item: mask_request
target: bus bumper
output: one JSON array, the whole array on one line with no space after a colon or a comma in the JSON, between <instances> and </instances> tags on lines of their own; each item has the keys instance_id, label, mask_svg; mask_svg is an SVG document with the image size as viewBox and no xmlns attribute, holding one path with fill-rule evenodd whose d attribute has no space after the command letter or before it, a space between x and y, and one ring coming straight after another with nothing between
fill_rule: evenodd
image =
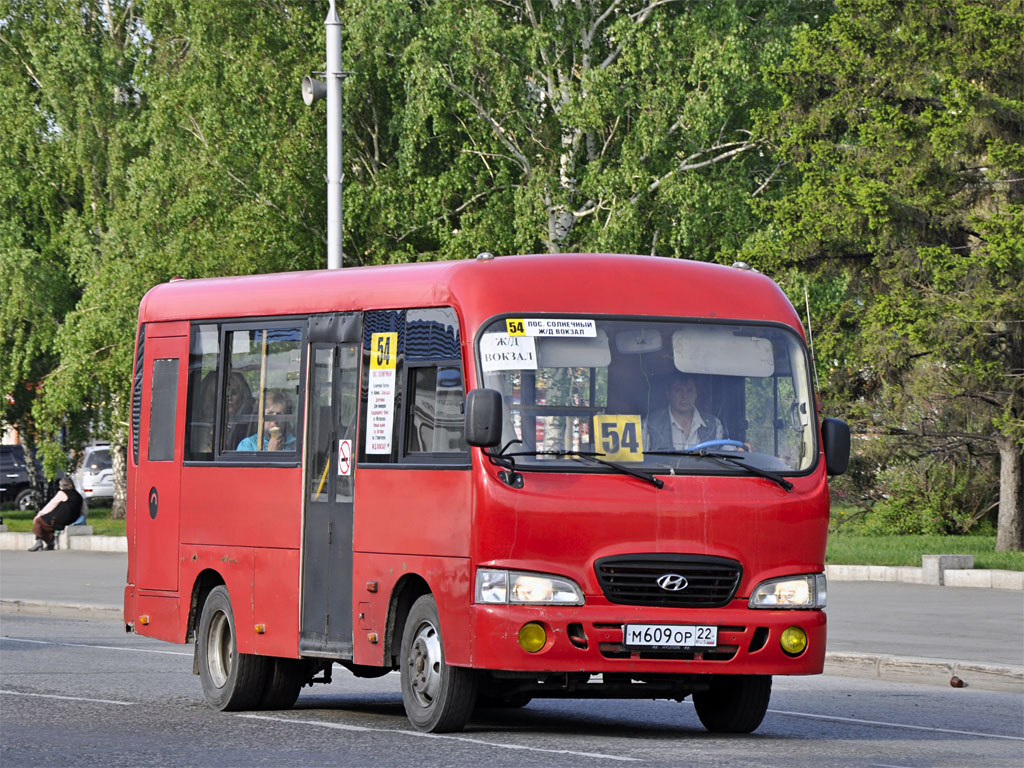
<instances>
[{"instance_id":1,"label":"bus bumper","mask_svg":"<svg viewBox=\"0 0 1024 768\"><path fill-rule=\"evenodd\" d=\"M579 672L596 673L808 675L823 672L826 640L826 614L820 610L750 610L744 600L735 600L729 608L689 610L626 606L520 606L475 604L471 606L472 667L482 669L533 672ZM717 645L713 647L643 648L627 647L624 643L624 626L630 624L717 626ZM520 629L531 622L541 625L547 639L539 650L530 653L519 644ZM806 648L798 654L785 653L780 642L785 629L798 626L807 636Z\"/></svg>"}]
</instances>

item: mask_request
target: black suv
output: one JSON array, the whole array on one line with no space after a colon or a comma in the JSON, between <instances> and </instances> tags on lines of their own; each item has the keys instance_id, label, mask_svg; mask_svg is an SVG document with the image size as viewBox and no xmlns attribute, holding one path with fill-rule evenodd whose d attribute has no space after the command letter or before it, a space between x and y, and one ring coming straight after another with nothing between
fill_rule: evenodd
<instances>
[{"instance_id":1,"label":"black suv","mask_svg":"<svg viewBox=\"0 0 1024 768\"><path fill-rule=\"evenodd\" d=\"M23 447L19 445L0 445L0 503L14 500L19 509L25 510L33 506L33 498L28 475ZM42 470L37 461L37 469L42 478Z\"/></svg>"}]
</instances>

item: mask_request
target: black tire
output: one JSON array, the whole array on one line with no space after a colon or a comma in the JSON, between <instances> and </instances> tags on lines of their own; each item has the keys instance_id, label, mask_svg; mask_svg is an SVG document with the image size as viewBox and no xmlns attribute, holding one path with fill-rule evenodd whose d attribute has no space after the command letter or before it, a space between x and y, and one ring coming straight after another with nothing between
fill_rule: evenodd
<instances>
[{"instance_id":1,"label":"black tire","mask_svg":"<svg viewBox=\"0 0 1024 768\"><path fill-rule=\"evenodd\" d=\"M760 725L768 708L771 692L771 675L721 675L714 678L708 691L693 693L693 701L698 717L708 731L714 733L750 733Z\"/></svg>"},{"instance_id":2,"label":"black tire","mask_svg":"<svg viewBox=\"0 0 1024 768\"><path fill-rule=\"evenodd\" d=\"M15 499L15 503L18 510L23 511L31 509L37 509L41 508L36 499L36 495L31 488L27 488L18 493Z\"/></svg>"},{"instance_id":3,"label":"black tire","mask_svg":"<svg viewBox=\"0 0 1024 768\"><path fill-rule=\"evenodd\" d=\"M477 691L477 675L473 670L446 665L436 602L431 595L423 595L412 605L406 621L401 644L400 667L402 696L408 719L417 730L430 733L450 732L461 730L473 712Z\"/></svg>"},{"instance_id":4,"label":"black tire","mask_svg":"<svg viewBox=\"0 0 1024 768\"><path fill-rule=\"evenodd\" d=\"M268 669L266 684L259 705L259 709L272 710L290 709L294 705L305 682L306 665L302 660L286 658L267 659Z\"/></svg>"},{"instance_id":5,"label":"black tire","mask_svg":"<svg viewBox=\"0 0 1024 768\"><path fill-rule=\"evenodd\" d=\"M197 638L197 651L202 689L207 702L212 708L222 711L234 711L255 709L260 707L270 671L269 658L237 653L235 624L229 595L226 586L216 586L209 594L202 609Z\"/></svg>"}]
</instances>

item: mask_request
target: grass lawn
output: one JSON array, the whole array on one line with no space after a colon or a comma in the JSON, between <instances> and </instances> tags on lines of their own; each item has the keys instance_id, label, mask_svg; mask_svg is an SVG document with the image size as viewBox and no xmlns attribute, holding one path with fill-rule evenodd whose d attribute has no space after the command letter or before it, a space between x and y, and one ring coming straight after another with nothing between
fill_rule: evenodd
<instances>
[{"instance_id":1,"label":"grass lawn","mask_svg":"<svg viewBox=\"0 0 1024 768\"><path fill-rule=\"evenodd\" d=\"M125 536L125 520L109 520L111 506L94 506L90 505L87 517L87 523L93 526L93 535ZM36 513L35 510L4 509L0 514L9 531L14 532L32 532L32 521Z\"/></svg>"},{"instance_id":2,"label":"grass lawn","mask_svg":"<svg viewBox=\"0 0 1024 768\"><path fill-rule=\"evenodd\" d=\"M995 536L896 535L888 536L863 536L835 533L829 536L827 551L827 563L834 564L891 565L921 566L921 554L967 554L974 555L975 568L982 568L1024 571L1024 552L995 552Z\"/></svg>"}]
</instances>

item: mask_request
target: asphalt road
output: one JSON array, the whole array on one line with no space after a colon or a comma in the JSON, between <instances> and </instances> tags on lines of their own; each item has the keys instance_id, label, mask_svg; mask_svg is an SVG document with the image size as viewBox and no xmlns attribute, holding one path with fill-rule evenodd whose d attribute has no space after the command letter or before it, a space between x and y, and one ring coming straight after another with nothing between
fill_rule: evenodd
<instances>
[{"instance_id":1,"label":"asphalt road","mask_svg":"<svg viewBox=\"0 0 1024 768\"><path fill-rule=\"evenodd\" d=\"M722 738L705 733L688 701L536 701L521 710L482 710L460 734L428 736L412 731L403 713L397 676L359 681L338 668L333 685L304 690L295 709L275 712L215 713L204 705L198 679L191 674L191 649L124 633L114 622L4 613L0 619L0 764L7 766L429 766L476 765L556 768L599 765L782 766L1020 766L1024 761L1024 698L1016 694L829 677L776 678L770 711L760 729L750 736Z\"/></svg>"}]
</instances>

